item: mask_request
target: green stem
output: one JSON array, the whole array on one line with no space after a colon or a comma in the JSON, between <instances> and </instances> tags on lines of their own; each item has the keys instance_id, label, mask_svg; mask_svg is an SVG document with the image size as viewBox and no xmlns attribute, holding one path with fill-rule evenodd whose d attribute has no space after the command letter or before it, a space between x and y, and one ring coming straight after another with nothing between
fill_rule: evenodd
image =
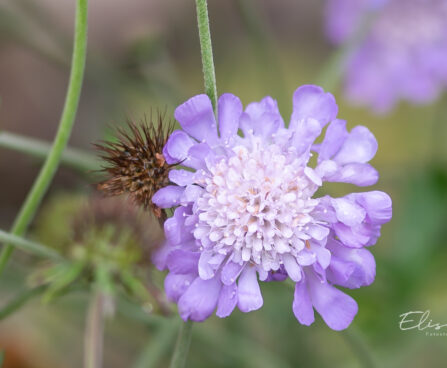
<instances>
[{"instance_id":1,"label":"green stem","mask_svg":"<svg viewBox=\"0 0 447 368\"><path fill-rule=\"evenodd\" d=\"M48 258L59 261L64 258L55 250L36 242L31 241L10 233L0 230L0 241L7 243L11 246L25 251L33 254Z\"/></svg>"},{"instance_id":2,"label":"green stem","mask_svg":"<svg viewBox=\"0 0 447 368\"><path fill-rule=\"evenodd\" d=\"M215 72L212 49L208 12L207 5L207 0L196 0L196 5L198 28L201 50L202 63L204 79L205 91L210 99L214 109L215 115L217 111L217 92ZM187 356L190 344L192 328L192 321L187 321L181 325L179 332L176 346L172 358L170 368L181 368L185 366Z\"/></svg>"},{"instance_id":3,"label":"green stem","mask_svg":"<svg viewBox=\"0 0 447 368\"><path fill-rule=\"evenodd\" d=\"M217 92L215 72L213 56L209 22L207 4L207 0L196 0L197 18L199 35L201 50L203 72L204 78L205 92L211 100L215 113L217 110Z\"/></svg>"},{"instance_id":4,"label":"green stem","mask_svg":"<svg viewBox=\"0 0 447 368\"><path fill-rule=\"evenodd\" d=\"M41 140L26 137L12 133L6 132L0 132L0 147L14 150L41 159L45 159L48 155L51 149L51 145L48 143ZM61 157L61 164L83 172L89 172L98 170L100 167L96 157L92 154L68 147L64 151Z\"/></svg>"},{"instance_id":5,"label":"green stem","mask_svg":"<svg viewBox=\"0 0 447 368\"><path fill-rule=\"evenodd\" d=\"M7 304L0 310L0 321L6 318L15 312L23 306L26 302L35 297L43 293L46 289L46 285L42 285L31 289L26 290L20 293L16 296Z\"/></svg>"},{"instance_id":6,"label":"green stem","mask_svg":"<svg viewBox=\"0 0 447 368\"><path fill-rule=\"evenodd\" d=\"M87 316L84 343L84 368L101 368L102 366L104 321L104 298L101 291L94 291L91 300Z\"/></svg>"},{"instance_id":7,"label":"green stem","mask_svg":"<svg viewBox=\"0 0 447 368\"><path fill-rule=\"evenodd\" d=\"M191 339L192 330L193 322L191 321L187 321L181 325L179 332L174 353L171 361L170 368L183 368L185 365L190 345Z\"/></svg>"},{"instance_id":8,"label":"green stem","mask_svg":"<svg viewBox=\"0 0 447 368\"><path fill-rule=\"evenodd\" d=\"M13 225L12 234L21 236L26 230L33 218L56 172L63 152L69 139L77 111L81 90L85 66L87 39L87 0L77 0L74 44L71 70L69 83L64 107L56 136L51 150L19 213ZM12 245L8 244L2 250L0 257L0 276L4 269L14 249Z\"/></svg>"}]
</instances>

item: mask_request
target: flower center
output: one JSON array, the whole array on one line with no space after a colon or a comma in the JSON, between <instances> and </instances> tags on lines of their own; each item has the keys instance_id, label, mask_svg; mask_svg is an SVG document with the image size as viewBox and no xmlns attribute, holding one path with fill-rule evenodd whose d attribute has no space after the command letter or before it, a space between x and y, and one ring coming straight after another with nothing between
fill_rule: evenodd
<instances>
[{"instance_id":1,"label":"flower center","mask_svg":"<svg viewBox=\"0 0 447 368\"><path fill-rule=\"evenodd\" d=\"M319 202L311 198L318 187L304 175L304 166L297 157L279 145L273 143L266 147L261 138L252 137L243 141L243 145L234 146L227 155L215 164L203 179L204 193L198 201L195 210L199 218L194 234L204 247L213 250L215 254L231 255L234 262L248 261L262 266L267 271L276 270L281 266L283 254L290 254L296 257L303 248L310 237L306 234L307 226L314 221L310 213Z\"/></svg>"}]
</instances>

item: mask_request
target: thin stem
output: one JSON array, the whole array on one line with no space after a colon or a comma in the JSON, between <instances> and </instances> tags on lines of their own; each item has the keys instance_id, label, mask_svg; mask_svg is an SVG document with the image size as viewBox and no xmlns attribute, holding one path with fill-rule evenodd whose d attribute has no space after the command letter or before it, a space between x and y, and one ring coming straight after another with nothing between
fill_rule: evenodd
<instances>
[{"instance_id":1,"label":"thin stem","mask_svg":"<svg viewBox=\"0 0 447 368\"><path fill-rule=\"evenodd\" d=\"M190 345L191 339L192 330L193 322L191 321L187 321L181 325L179 332L174 353L171 361L170 368L183 368L185 365Z\"/></svg>"},{"instance_id":2,"label":"thin stem","mask_svg":"<svg viewBox=\"0 0 447 368\"><path fill-rule=\"evenodd\" d=\"M33 254L59 261L64 259L57 251L39 243L25 239L16 235L0 230L0 241L7 243L11 246Z\"/></svg>"},{"instance_id":3,"label":"thin stem","mask_svg":"<svg viewBox=\"0 0 447 368\"><path fill-rule=\"evenodd\" d=\"M0 132L0 147L18 151L31 156L41 159L45 159L48 155L51 149L51 145L44 141L7 132ZM92 154L80 150L67 147L64 151L61 157L61 164L83 172L89 172L99 170L100 166L96 157Z\"/></svg>"},{"instance_id":4,"label":"thin stem","mask_svg":"<svg viewBox=\"0 0 447 368\"><path fill-rule=\"evenodd\" d=\"M84 343L84 368L98 368L102 367L104 322L104 299L102 293L99 291L94 291L91 300L87 316Z\"/></svg>"},{"instance_id":5,"label":"thin stem","mask_svg":"<svg viewBox=\"0 0 447 368\"><path fill-rule=\"evenodd\" d=\"M207 5L207 0L196 0L196 5L198 28L201 50L202 63L204 79L205 91L210 99L214 109L215 115L217 111L217 92L215 72L212 49L208 12ZM175 349L172 358L170 368L181 368L185 366L187 355L189 350L192 328L192 321L187 321L181 325Z\"/></svg>"},{"instance_id":6,"label":"thin stem","mask_svg":"<svg viewBox=\"0 0 447 368\"><path fill-rule=\"evenodd\" d=\"M16 296L7 304L0 310L0 321L6 318L18 310L27 302L34 297L42 294L46 289L46 285L42 285L31 289L28 289L20 293Z\"/></svg>"},{"instance_id":7,"label":"thin stem","mask_svg":"<svg viewBox=\"0 0 447 368\"><path fill-rule=\"evenodd\" d=\"M217 107L217 92L215 72L213 56L209 22L207 4L207 0L196 0L197 18L199 35L201 50L203 72L204 78L205 92L211 100L213 107L216 113Z\"/></svg>"},{"instance_id":8,"label":"thin stem","mask_svg":"<svg viewBox=\"0 0 447 368\"><path fill-rule=\"evenodd\" d=\"M21 236L26 230L33 218L56 172L63 152L69 139L77 111L81 90L85 66L87 39L87 6L88 0L77 0L74 43L71 72L66 98L58 130L51 150L19 213L13 225L12 234ZM8 244L2 249L0 256L0 276L3 271L14 249L12 245Z\"/></svg>"}]
</instances>

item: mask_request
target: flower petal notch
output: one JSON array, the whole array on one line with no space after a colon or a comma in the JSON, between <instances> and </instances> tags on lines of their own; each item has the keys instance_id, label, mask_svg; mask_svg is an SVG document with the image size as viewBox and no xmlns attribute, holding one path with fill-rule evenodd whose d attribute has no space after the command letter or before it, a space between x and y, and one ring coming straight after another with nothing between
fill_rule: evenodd
<instances>
[{"instance_id":1,"label":"flower petal notch","mask_svg":"<svg viewBox=\"0 0 447 368\"><path fill-rule=\"evenodd\" d=\"M347 328L359 309L355 300L335 287L357 288L371 284L375 277L375 259L365 247L374 245L380 235L380 227L391 219L391 200L387 194L377 191L349 194L341 198L317 197L316 192L327 181L337 181L369 186L378 179L377 172L369 163L377 151L377 143L372 133L365 127L356 127L348 132L344 121L336 119L338 109L333 96L317 86L304 86L297 89L293 99L294 110L289 127L285 126L275 101L271 97L249 104L244 111L239 98L230 94L221 95L218 105L218 122L214 118L207 96L198 95L176 109L176 116L184 129L172 134L165 151L193 170L172 170L169 177L173 185L160 189L153 198L159 207L176 207L173 217L165 222L166 241L157 258L157 266L169 270L165 284L168 298L177 303L180 315L185 320L203 321L214 312L222 318L230 315L236 307L244 313L260 309L263 304L260 282L292 280L295 285L293 312L300 323L310 325L315 321L315 310L331 329L340 330ZM325 138L318 146L314 142L328 123ZM316 167L311 167L309 160L313 152L319 155ZM179 138L178 147L169 145Z\"/></svg>"}]
</instances>

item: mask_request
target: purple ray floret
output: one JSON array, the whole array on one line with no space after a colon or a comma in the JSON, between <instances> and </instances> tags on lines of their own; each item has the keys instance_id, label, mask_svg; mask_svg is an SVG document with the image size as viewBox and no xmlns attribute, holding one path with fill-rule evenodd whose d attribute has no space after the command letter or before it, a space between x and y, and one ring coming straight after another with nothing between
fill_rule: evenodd
<instances>
[{"instance_id":1,"label":"purple ray floret","mask_svg":"<svg viewBox=\"0 0 447 368\"><path fill-rule=\"evenodd\" d=\"M366 18L372 18L371 23L367 28L365 37L349 58L345 66L345 91L349 100L357 104L369 106L378 112L387 112L401 99L420 104L430 102L436 99L447 84L447 1L443 0L328 0L326 10L326 32L330 40L336 45L347 41L367 23Z\"/></svg>"},{"instance_id":2,"label":"purple ray floret","mask_svg":"<svg viewBox=\"0 0 447 368\"><path fill-rule=\"evenodd\" d=\"M171 185L159 190L153 197L154 204L162 208L175 208L174 215L165 222L166 243L153 260L159 269L168 269L165 285L167 297L178 304L179 315L185 320L204 321L215 311L219 317L228 317L237 306L243 313L259 309L263 304L259 281L283 281L288 278L296 284L292 311L300 323L309 325L314 322L314 308L333 330L347 329L357 312L357 304L352 298L334 287L358 288L372 283L375 277L375 260L366 247L373 245L380 235L380 226L391 219L391 199L387 194L377 191L353 193L341 198L316 197L315 193L325 181L349 183L364 186L375 184L379 173L368 163L377 151L377 140L367 128L358 126L348 132L345 121L336 119L338 109L334 97L317 86L306 85L297 89L293 97L293 112L287 129L275 101L271 97L249 104L244 110L239 98L231 94L223 94L218 101L218 117L216 122L211 102L206 95L195 96L178 107L175 116L182 128L171 135L164 148L163 154L168 164L180 163L184 168L170 170ZM309 166L309 160L313 153L319 154L316 167ZM313 143L327 125L324 139L318 144Z\"/></svg>"}]
</instances>

